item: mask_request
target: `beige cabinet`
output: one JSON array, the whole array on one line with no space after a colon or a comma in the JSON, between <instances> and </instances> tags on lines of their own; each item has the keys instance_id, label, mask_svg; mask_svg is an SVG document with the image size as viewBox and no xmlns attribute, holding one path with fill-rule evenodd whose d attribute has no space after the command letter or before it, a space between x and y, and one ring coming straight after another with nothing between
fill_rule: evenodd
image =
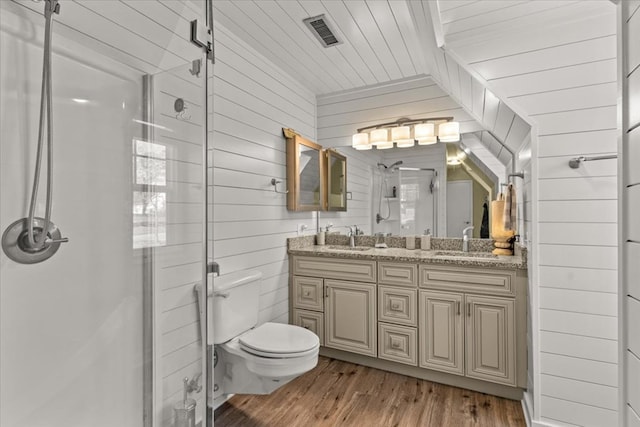
<instances>
[{"instance_id":1,"label":"beige cabinet","mask_svg":"<svg viewBox=\"0 0 640 427\"><path fill-rule=\"evenodd\" d=\"M516 385L516 349L514 303L513 299L486 296L466 295L465 298L467 314L466 351L466 375L473 378L512 385Z\"/></svg>"},{"instance_id":2,"label":"beige cabinet","mask_svg":"<svg viewBox=\"0 0 640 427\"><path fill-rule=\"evenodd\" d=\"M420 319L419 324L420 350L420 367L444 371L459 375L464 375L464 330L462 308L464 298L462 294L445 292L421 290L419 300Z\"/></svg>"},{"instance_id":3,"label":"beige cabinet","mask_svg":"<svg viewBox=\"0 0 640 427\"><path fill-rule=\"evenodd\" d=\"M323 313L319 312L297 309L293 309L293 324L299 326L300 326L313 332L319 337L320 346L324 345L324 317Z\"/></svg>"},{"instance_id":4,"label":"beige cabinet","mask_svg":"<svg viewBox=\"0 0 640 427\"><path fill-rule=\"evenodd\" d=\"M328 279L324 281L325 291L325 346L333 348L376 357L377 352L376 303L376 284L349 282Z\"/></svg>"},{"instance_id":5,"label":"beige cabinet","mask_svg":"<svg viewBox=\"0 0 640 427\"><path fill-rule=\"evenodd\" d=\"M399 324L413 327L417 326L417 290L378 285L378 320L384 322Z\"/></svg>"},{"instance_id":6,"label":"beige cabinet","mask_svg":"<svg viewBox=\"0 0 640 427\"><path fill-rule=\"evenodd\" d=\"M420 346L420 366L487 381L516 386L516 352L514 299L449 292L420 290L420 318L419 322Z\"/></svg>"},{"instance_id":7,"label":"beige cabinet","mask_svg":"<svg viewBox=\"0 0 640 427\"><path fill-rule=\"evenodd\" d=\"M417 333L416 328L395 325L383 323L378 323L378 358L415 366L417 365Z\"/></svg>"},{"instance_id":8,"label":"beige cabinet","mask_svg":"<svg viewBox=\"0 0 640 427\"><path fill-rule=\"evenodd\" d=\"M291 294L292 308L291 323L295 325L303 327L313 332L319 337L320 345L324 345L324 279L316 277L292 276L291 281Z\"/></svg>"},{"instance_id":9,"label":"beige cabinet","mask_svg":"<svg viewBox=\"0 0 640 427\"><path fill-rule=\"evenodd\" d=\"M293 279L293 292L294 307L301 309L304 309L318 311L323 311L324 294L323 291L323 278L310 277L294 276Z\"/></svg>"},{"instance_id":10,"label":"beige cabinet","mask_svg":"<svg viewBox=\"0 0 640 427\"><path fill-rule=\"evenodd\" d=\"M377 358L376 365L410 375L434 375L460 387L485 387L489 392L526 386L526 272L494 268L427 264L384 260L295 255L291 257L291 322L317 333L324 352L331 357L361 360L363 364L374 363L370 358Z\"/></svg>"}]
</instances>

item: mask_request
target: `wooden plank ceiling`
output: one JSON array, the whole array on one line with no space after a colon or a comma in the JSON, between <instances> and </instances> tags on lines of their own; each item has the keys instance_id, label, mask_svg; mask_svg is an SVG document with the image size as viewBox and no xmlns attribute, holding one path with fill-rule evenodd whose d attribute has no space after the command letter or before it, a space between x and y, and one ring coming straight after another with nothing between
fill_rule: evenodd
<instances>
[{"instance_id":1,"label":"wooden plank ceiling","mask_svg":"<svg viewBox=\"0 0 640 427\"><path fill-rule=\"evenodd\" d=\"M506 166L512 156L497 141L516 152L530 131L531 115L546 108L542 103L557 100L521 99L522 91L543 92L549 90L548 81L540 72L550 67L550 73L563 73L563 49L575 56L576 49L584 58L579 74L568 68L566 79L576 79L595 74L602 74L598 67L611 68L602 55L610 50L616 39L611 28L598 24L604 8L613 6L607 1L546 0L528 1L501 0L464 1L340 0L215 0L214 15L216 20L275 63L280 65L307 88L321 96L340 94L428 75L486 131L469 140L479 149L484 145L487 163L493 156ZM342 44L328 48L323 48L303 23L303 19L322 14L329 20ZM581 102L590 99L591 92L563 98L567 102ZM585 43L582 50L576 34L589 34L597 43ZM614 84L615 76L603 83ZM555 50L541 49L554 45Z\"/></svg>"},{"instance_id":2,"label":"wooden plank ceiling","mask_svg":"<svg viewBox=\"0 0 640 427\"><path fill-rule=\"evenodd\" d=\"M215 0L214 5L215 19L270 59L286 68L298 80L317 94L324 94L392 81L428 73L422 57L422 51L407 3L403 1L369 1L359 0L337 1L311 1L273 0L243 1ZM303 23L303 19L323 14L333 25L338 38L343 44L327 48L323 47Z\"/></svg>"},{"instance_id":3,"label":"wooden plank ceiling","mask_svg":"<svg viewBox=\"0 0 640 427\"><path fill-rule=\"evenodd\" d=\"M366 87L431 75L456 104L461 105L483 128L492 132L494 136L487 134L470 139L488 148L479 154L483 161L491 163L498 159L500 163L507 164L512 158L494 138L506 143L509 136L520 139L513 144L519 143L529 130L528 126L492 94L485 94L485 88L451 58L435 45L429 2L388 0L259 0L243 1L215 0L214 15L217 21L268 58L286 69L292 76L318 95L350 92ZM460 31L465 20L482 10L473 2L448 2L443 3L442 12L447 31ZM304 18L325 14L342 43L334 47L324 48L302 22ZM499 4L491 4L491 10L499 9Z\"/></svg>"}]
</instances>

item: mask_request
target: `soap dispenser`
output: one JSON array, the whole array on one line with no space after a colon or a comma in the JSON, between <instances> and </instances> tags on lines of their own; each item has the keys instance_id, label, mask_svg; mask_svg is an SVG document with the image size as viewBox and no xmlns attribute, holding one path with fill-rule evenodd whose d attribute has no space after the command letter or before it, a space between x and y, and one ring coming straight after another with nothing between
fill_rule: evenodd
<instances>
[{"instance_id":1,"label":"soap dispenser","mask_svg":"<svg viewBox=\"0 0 640 427\"><path fill-rule=\"evenodd\" d=\"M431 234L430 229L426 229L421 237L421 250L431 250Z\"/></svg>"}]
</instances>

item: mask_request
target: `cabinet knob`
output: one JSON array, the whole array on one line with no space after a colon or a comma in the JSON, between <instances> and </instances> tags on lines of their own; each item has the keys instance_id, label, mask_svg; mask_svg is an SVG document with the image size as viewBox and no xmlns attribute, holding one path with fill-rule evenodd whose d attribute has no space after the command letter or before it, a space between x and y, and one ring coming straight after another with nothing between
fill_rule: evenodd
<instances>
[{"instance_id":1,"label":"cabinet knob","mask_svg":"<svg viewBox=\"0 0 640 427\"><path fill-rule=\"evenodd\" d=\"M400 304L398 303L392 303L391 306L391 310L397 311L400 310Z\"/></svg>"},{"instance_id":2,"label":"cabinet knob","mask_svg":"<svg viewBox=\"0 0 640 427\"><path fill-rule=\"evenodd\" d=\"M397 349L401 347L400 343L397 341L391 341L391 347L395 349Z\"/></svg>"},{"instance_id":3,"label":"cabinet knob","mask_svg":"<svg viewBox=\"0 0 640 427\"><path fill-rule=\"evenodd\" d=\"M303 296L307 297L310 296L310 292L308 290L303 292Z\"/></svg>"}]
</instances>

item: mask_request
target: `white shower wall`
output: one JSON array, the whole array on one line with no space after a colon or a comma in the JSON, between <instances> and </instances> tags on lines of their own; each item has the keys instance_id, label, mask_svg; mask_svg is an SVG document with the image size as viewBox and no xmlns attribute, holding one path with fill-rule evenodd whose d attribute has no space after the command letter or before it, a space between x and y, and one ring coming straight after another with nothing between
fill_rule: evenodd
<instances>
[{"instance_id":1,"label":"white shower wall","mask_svg":"<svg viewBox=\"0 0 640 427\"><path fill-rule=\"evenodd\" d=\"M61 2L61 14L55 16L53 41L54 149L54 194L53 219L69 240L52 259L36 265L19 265L0 254L0 426L142 426L143 417L143 362L143 323L143 280L154 284L154 326L146 325L153 336L155 425L173 425L173 405L182 397L182 378L197 378L202 371L200 328L193 286L202 279L204 198L203 171L204 74L192 75L192 60L202 58L202 51L189 42L189 21L204 18L204 1L158 2L95 0L91 2ZM0 232L14 221L26 216L35 158L44 26L41 3L0 1ZM134 242L133 200L135 191L146 191L144 185L133 186L132 144L143 137L143 75L153 75L153 105L147 130L154 129L151 145L160 153L164 186L153 191L165 194L166 222L155 228L163 242L147 260ZM189 111L184 116L174 112L175 98L184 98ZM198 403L198 420L203 413L203 393L191 393ZM44 179L37 213L44 212ZM153 269L144 265L151 258Z\"/></svg>"},{"instance_id":2,"label":"white shower wall","mask_svg":"<svg viewBox=\"0 0 640 427\"><path fill-rule=\"evenodd\" d=\"M142 90L140 76L114 64L109 70L61 53L54 48L53 63L54 76L53 93L55 150L53 219L70 242L62 245L54 257L40 264L30 265L17 264L0 253L0 370L1 426L139 426L142 418L142 307L141 262L132 249L131 142L140 128L131 119L139 115ZM0 56L1 143L0 148L0 226L3 230L11 223L27 214L36 151L42 56L41 44L32 42L33 34L43 34L38 27L18 34L12 33L3 16ZM37 212L43 214L45 182L43 178ZM63 38L56 37L55 42L64 44Z\"/></svg>"}]
</instances>

